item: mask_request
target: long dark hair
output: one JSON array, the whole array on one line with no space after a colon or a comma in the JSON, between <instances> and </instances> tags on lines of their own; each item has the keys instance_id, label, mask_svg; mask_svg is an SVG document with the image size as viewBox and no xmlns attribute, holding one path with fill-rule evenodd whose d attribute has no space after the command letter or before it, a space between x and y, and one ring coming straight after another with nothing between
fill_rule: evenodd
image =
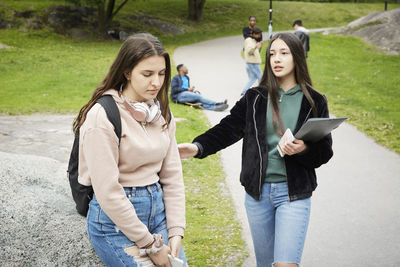
<instances>
[{"instance_id":1,"label":"long dark hair","mask_svg":"<svg viewBox=\"0 0 400 267\"><path fill-rule=\"evenodd\" d=\"M164 82L157 96L161 106L161 112L166 122L165 127L168 127L168 123L170 119L168 96L168 91L171 73L170 64L170 58L168 53L167 53L158 39L152 35L147 33L140 33L131 36L126 39L122 45L116 58L110 68L108 73L98 87L94 91L91 98L88 103L83 106L73 123L73 130L75 135L78 135L80 127L85 121L87 113L100 97L109 89L119 90L120 86L127 83L127 80L124 73L129 72L141 61L146 58L153 56L163 56L165 59L166 66Z\"/></svg>"},{"instance_id":2,"label":"long dark hair","mask_svg":"<svg viewBox=\"0 0 400 267\"><path fill-rule=\"evenodd\" d=\"M277 124L279 120L282 134L283 134L283 127L281 117L279 110L278 101L279 84L277 79L272 70L270 62L270 56L271 58L270 49L272 44L275 40L280 39L286 43L290 50L294 61L294 72L296 83L300 86L303 93L310 104L311 105L314 116L317 116L317 110L314 102L307 88L308 87L312 88L312 82L308 70L304 49L300 40L297 36L291 33L276 33L270 41L267 49L264 72L260 84L261 87L267 90L270 97L270 101L272 108L273 125L276 133L280 136L281 135L278 130Z\"/></svg>"}]
</instances>

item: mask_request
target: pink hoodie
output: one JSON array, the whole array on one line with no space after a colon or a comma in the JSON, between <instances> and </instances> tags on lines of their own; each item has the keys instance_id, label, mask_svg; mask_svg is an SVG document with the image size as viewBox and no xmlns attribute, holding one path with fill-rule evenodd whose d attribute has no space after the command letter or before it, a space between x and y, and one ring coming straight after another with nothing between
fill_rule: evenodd
<instances>
[{"instance_id":1,"label":"pink hoodie","mask_svg":"<svg viewBox=\"0 0 400 267\"><path fill-rule=\"evenodd\" d=\"M107 215L126 236L140 247L144 247L152 242L153 238L145 225L138 219L133 206L126 196L123 187L140 187L159 182L162 186L169 237L178 235L183 237L185 228L185 197L181 162L179 156L175 135L176 124L173 116L167 130L163 130L162 125L166 122L162 116L156 121L144 126L133 118L129 111L124 107L123 102L116 90L108 90L105 94L111 94L116 101L121 117L122 132L120 145L118 148L118 138L114 131L114 127L108 119L104 109L100 104L95 104L88 113L85 121L80 129L79 166L79 183L86 185L92 185L98 202Z\"/></svg>"}]
</instances>

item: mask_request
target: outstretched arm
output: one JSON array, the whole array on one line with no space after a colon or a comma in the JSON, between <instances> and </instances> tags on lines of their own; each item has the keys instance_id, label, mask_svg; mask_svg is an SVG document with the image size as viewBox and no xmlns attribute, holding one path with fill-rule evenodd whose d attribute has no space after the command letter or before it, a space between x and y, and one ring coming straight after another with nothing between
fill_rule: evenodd
<instances>
[{"instance_id":1,"label":"outstretched arm","mask_svg":"<svg viewBox=\"0 0 400 267\"><path fill-rule=\"evenodd\" d=\"M198 146L192 143L180 143L182 144L178 144L178 148L180 156L181 159L185 159L193 157L197 155L199 150Z\"/></svg>"},{"instance_id":2,"label":"outstretched arm","mask_svg":"<svg viewBox=\"0 0 400 267\"><path fill-rule=\"evenodd\" d=\"M188 158L190 157L203 158L229 146L241 139L244 134L244 129L246 121L246 98L242 97L231 110L229 115L222 119L219 124L216 125L204 133L196 137L190 145L190 143L186 143L178 145L179 152L181 158Z\"/></svg>"}]
</instances>

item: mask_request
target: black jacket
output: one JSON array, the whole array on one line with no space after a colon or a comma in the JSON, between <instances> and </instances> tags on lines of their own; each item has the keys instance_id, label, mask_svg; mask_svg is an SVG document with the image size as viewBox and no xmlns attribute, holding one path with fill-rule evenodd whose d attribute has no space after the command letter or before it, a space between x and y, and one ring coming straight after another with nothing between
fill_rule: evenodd
<instances>
[{"instance_id":1,"label":"black jacket","mask_svg":"<svg viewBox=\"0 0 400 267\"><path fill-rule=\"evenodd\" d=\"M242 31L244 39L249 38L247 37L252 37L252 29L248 26L246 27L244 27ZM263 40L262 33L259 38L255 39L257 42L261 42Z\"/></svg>"},{"instance_id":2,"label":"black jacket","mask_svg":"<svg viewBox=\"0 0 400 267\"><path fill-rule=\"evenodd\" d=\"M252 88L239 100L231 110L229 115L222 119L220 123L215 126L193 140L199 147L199 153L195 156L198 158L203 158L220 150L234 143L243 138L242 157L242 166L240 177L241 184L245 187L246 192L254 198L259 200L261 195L261 189L266 177L266 171L268 160L268 147L266 135L267 90L260 88ZM284 158L286 167L288 188L290 201L307 198L311 196L317 185L315 169L327 162L333 156L331 135L330 134L315 143L306 143L307 149L301 153L291 156L286 155ZM309 87L308 89L314 101L318 112L318 117L329 117L328 107L325 97ZM303 98L299 115L294 134L299 130L302 125L308 118L313 117L310 105L304 95Z\"/></svg>"},{"instance_id":3,"label":"black jacket","mask_svg":"<svg viewBox=\"0 0 400 267\"><path fill-rule=\"evenodd\" d=\"M309 49L310 51L309 40L309 35L301 31L295 31L294 33L301 41L305 52L306 58L308 54Z\"/></svg>"}]
</instances>

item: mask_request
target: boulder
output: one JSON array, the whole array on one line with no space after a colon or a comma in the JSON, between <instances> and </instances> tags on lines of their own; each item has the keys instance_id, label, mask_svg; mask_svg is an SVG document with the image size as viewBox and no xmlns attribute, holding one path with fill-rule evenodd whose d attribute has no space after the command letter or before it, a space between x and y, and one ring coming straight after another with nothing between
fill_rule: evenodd
<instances>
[{"instance_id":1,"label":"boulder","mask_svg":"<svg viewBox=\"0 0 400 267\"><path fill-rule=\"evenodd\" d=\"M400 7L389 11L375 12L354 21L350 23L339 31L340 33L361 38L367 42L375 45L388 54L398 55L400 52Z\"/></svg>"},{"instance_id":2,"label":"boulder","mask_svg":"<svg viewBox=\"0 0 400 267\"><path fill-rule=\"evenodd\" d=\"M42 23L39 19L35 18L31 18L23 20L23 26L27 29L37 30L42 29Z\"/></svg>"},{"instance_id":3,"label":"boulder","mask_svg":"<svg viewBox=\"0 0 400 267\"><path fill-rule=\"evenodd\" d=\"M73 137L71 127L73 116L47 115L35 115L31 116L0 116L0 123L0 191L0 252L1 266L103 266L89 241L86 231L86 219L76 212L66 173L68 154L70 150Z\"/></svg>"},{"instance_id":4,"label":"boulder","mask_svg":"<svg viewBox=\"0 0 400 267\"><path fill-rule=\"evenodd\" d=\"M1 43L0 44L0 51L2 49L6 49L10 48L10 47Z\"/></svg>"},{"instance_id":5,"label":"boulder","mask_svg":"<svg viewBox=\"0 0 400 267\"><path fill-rule=\"evenodd\" d=\"M33 18L31 17L35 16L35 11L33 10L25 10L23 11L14 11L14 17L21 18Z\"/></svg>"},{"instance_id":6,"label":"boulder","mask_svg":"<svg viewBox=\"0 0 400 267\"><path fill-rule=\"evenodd\" d=\"M95 10L94 8L81 7L56 5L49 8L47 16L47 21L50 27L54 28L57 33L65 34L67 29L75 28L79 28L81 26L87 26L91 20L91 16L94 14Z\"/></svg>"},{"instance_id":7,"label":"boulder","mask_svg":"<svg viewBox=\"0 0 400 267\"><path fill-rule=\"evenodd\" d=\"M73 39L79 40L83 40L92 38L92 33L90 31L78 28L73 28L69 30L68 31L69 36Z\"/></svg>"},{"instance_id":8,"label":"boulder","mask_svg":"<svg viewBox=\"0 0 400 267\"><path fill-rule=\"evenodd\" d=\"M140 15L133 15L125 16L130 20L134 20L138 21L143 24L153 27L160 31L164 33L175 34L180 34L184 33L184 29L180 27L179 27L174 24L160 20L159 18L143 14L138 14Z\"/></svg>"}]
</instances>

